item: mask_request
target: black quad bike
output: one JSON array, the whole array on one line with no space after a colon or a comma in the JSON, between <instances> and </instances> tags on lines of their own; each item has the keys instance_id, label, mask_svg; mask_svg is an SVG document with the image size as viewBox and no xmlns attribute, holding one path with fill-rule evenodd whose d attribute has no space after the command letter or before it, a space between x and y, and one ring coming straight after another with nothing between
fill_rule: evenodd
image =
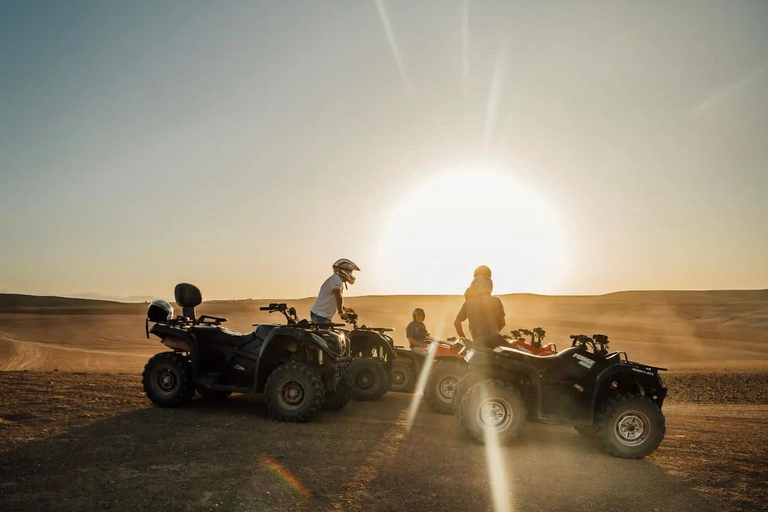
<instances>
[{"instance_id":1,"label":"black quad bike","mask_svg":"<svg viewBox=\"0 0 768 512\"><path fill-rule=\"evenodd\" d=\"M204 315L196 317L194 308L203 301L198 287L183 283L175 288L176 303L183 307L183 315L173 318L173 308L165 301L154 301L149 307L146 324L147 338L152 333L173 351L159 353L149 360L143 371L143 387L149 399L159 407L177 407L188 403L197 391L207 401L221 401L232 393L264 393L267 407L272 416L281 421L303 422L311 420L320 409L339 410L351 399L351 383L345 367L350 359L349 346L343 333L335 328L340 324L316 325L297 318L295 309L283 304L272 304L260 310L283 313L288 325L270 324L255 325L254 331L243 334L221 326L228 319Z\"/></svg>"},{"instance_id":2,"label":"black quad bike","mask_svg":"<svg viewBox=\"0 0 768 512\"><path fill-rule=\"evenodd\" d=\"M392 368L395 360L394 343L393 338L385 333L395 331L391 328L373 327L358 324L358 313L348 311L345 315L345 321L353 327L347 332L352 360L349 364L348 370L352 383L352 396L354 400L367 401L377 400L389 391L392 385Z\"/></svg>"},{"instance_id":3,"label":"black quad bike","mask_svg":"<svg viewBox=\"0 0 768 512\"><path fill-rule=\"evenodd\" d=\"M662 441L665 433L665 420L661 408L667 392L658 373L666 369L629 361L625 352L608 352L608 336L597 334L591 337L580 335L571 336L572 346L554 355L536 356L506 346L492 350L476 346L467 351L466 359L471 371L460 384L454 399L458 404L455 411L464 431L476 442L483 443L489 435L502 444L509 443L521 434L526 421L571 425L582 435L596 438L608 453L616 457L637 459L652 454Z\"/></svg>"},{"instance_id":4,"label":"black quad bike","mask_svg":"<svg viewBox=\"0 0 768 512\"><path fill-rule=\"evenodd\" d=\"M430 345L434 344L434 356L424 388L424 397L434 411L443 414L451 414L453 396L459 381L467 372L467 365L461 352L464 344L456 342L455 337L444 341L428 337L427 341ZM393 378L392 391L413 392L418 376L424 367L427 356L402 347L395 347L397 357L393 369Z\"/></svg>"}]
</instances>

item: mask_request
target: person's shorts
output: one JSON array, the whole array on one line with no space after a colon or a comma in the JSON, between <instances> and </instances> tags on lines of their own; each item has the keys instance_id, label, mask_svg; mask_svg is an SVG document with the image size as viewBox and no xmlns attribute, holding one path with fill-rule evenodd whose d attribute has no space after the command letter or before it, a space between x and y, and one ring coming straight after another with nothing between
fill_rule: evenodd
<instances>
[{"instance_id":1,"label":"person's shorts","mask_svg":"<svg viewBox=\"0 0 768 512\"><path fill-rule=\"evenodd\" d=\"M313 323L332 323L332 320L322 316L318 315L313 312L310 312L310 316L312 324Z\"/></svg>"}]
</instances>

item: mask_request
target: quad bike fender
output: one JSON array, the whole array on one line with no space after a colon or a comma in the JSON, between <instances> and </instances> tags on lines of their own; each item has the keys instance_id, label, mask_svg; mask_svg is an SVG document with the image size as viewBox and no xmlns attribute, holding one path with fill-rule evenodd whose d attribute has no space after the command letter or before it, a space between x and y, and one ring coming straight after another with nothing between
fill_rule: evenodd
<instances>
[{"instance_id":1,"label":"quad bike fender","mask_svg":"<svg viewBox=\"0 0 768 512\"><path fill-rule=\"evenodd\" d=\"M667 392L662 383L661 378L655 368L634 365L630 363L619 363L611 366L603 370L597 377L594 388L591 394L590 407L593 417L605 393L613 390L618 393L635 393L643 395L651 399L661 408Z\"/></svg>"},{"instance_id":2,"label":"quad bike fender","mask_svg":"<svg viewBox=\"0 0 768 512\"><path fill-rule=\"evenodd\" d=\"M353 330L348 333L348 337L352 354L363 353L370 353L374 348L378 349L379 354L383 357L382 363L384 364L387 371L391 370L396 355L393 346L393 342L392 338L381 332L373 330L366 330L361 329L357 330Z\"/></svg>"},{"instance_id":3,"label":"quad bike fender","mask_svg":"<svg viewBox=\"0 0 768 512\"><path fill-rule=\"evenodd\" d=\"M469 363L469 371L477 374L489 379L499 379L508 382L515 382L516 378L527 378L533 387L535 394L535 410L537 417L541 417L542 413L542 402L543 396L542 389L543 385L541 376L533 366L525 363L513 360L502 359L478 350L473 355Z\"/></svg>"},{"instance_id":4,"label":"quad bike fender","mask_svg":"<svg viewBox=\"0 0 768 512\"><path fill-rule=\"evenodd\" d=\"M308 352L317 351L319 360L316 364L322 363L322 366L335 366L334 356L329 351L328 344L323 338L308 331L299 329L277 327L271 331L261 346L259 352L256 369L254 376L254 383L255 389L262 389L268 377L276 367L280 365L280 356L286 352L300 353L304 356L309 356Z\"/></svg>"},{"instance_id":5,"label":"quad bike fender","mask_svg":"<svg viewBox=\"0 0 768 512\"><path fill-rule=\"evenodd\" d=\"M153 334L161 339L163 344L175 351L188 353L192 362L193 377L197 379L198 371L197 365L199 350L199 345L194 335L187 331L161 324L154 324L148 332Z\"/></svg>"}]
</instances>

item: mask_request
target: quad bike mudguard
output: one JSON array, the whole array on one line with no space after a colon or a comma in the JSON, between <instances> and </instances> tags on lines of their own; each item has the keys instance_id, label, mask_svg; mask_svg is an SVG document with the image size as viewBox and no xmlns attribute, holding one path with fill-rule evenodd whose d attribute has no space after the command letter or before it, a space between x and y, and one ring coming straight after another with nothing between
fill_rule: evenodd
<instances>
[{"instance_id":1,"label":"quad bike mudguard","mask_svg":"<svg viewBox=\"0 0 768 512\"><path fill-rule=\"evenodd\" d=\"M351 353L352 357L370 357L375 352L383 365L388 373L391 370L396 355L393 346L393 339L380 330L367 328L360 328L349 331L347 335L349 340Z\"/></svg>"},{"instance_id":2,"label":"quad bike mudguard","mask_svg":"<svg viewBox=\"0 0 768 512\"><path fill-rule=\"evenodd\" d=\"M654 401L661 410L668 389L663 386L661 378L658 372L666 370L665 368L650 366L627 361L609 366L598 375L596 384L592 392L590 404L591 412L593 417L600 397L600 391L606 389L608 385L615 382L625 387L633 387L632 391L639 392Z\"/></svg>"},{"instance_id":3,"label":"quad bike mudguard","mask_svg":"<svg viewBox=\"0 0 768 512\"><path fill-rule=\"evenodd\" d=\"M271 370L268 366L271 361L266 356L269 350L278 349L281 343L287 349L291 344L302 345L314 348L323 354L322 359L322 366L326 366L330 363L340 365L350 361L350 349L343 336L338 336L327 331L323 337L320 331L316 332L285 326L275 326L261 345L257 358L258 363L254 377L254 388L258 390L262 389L267 377ZM329 377L333 380L330 387L334 388L340 376L340 371ZM334 338L339 347L330 347L329 343L333 343Z\"/></svg>"},{"instance_id":4,"label":"quad bike mudguard","mask_svg":"<svg viewBox=\"0 0 768 512\"><path fill-rule=\"evenodd\" d=\"M541 417L542 405L541 407L542 395L542 379L536 368L529 364L497 355L488 349L477 349L465 359L469 364L471 372L476 373L490 379L495 378L508 379L511 374L517 374L529 378L536 391L536 402L534 410L537 418Z\"/></svg>"}]
</instances>

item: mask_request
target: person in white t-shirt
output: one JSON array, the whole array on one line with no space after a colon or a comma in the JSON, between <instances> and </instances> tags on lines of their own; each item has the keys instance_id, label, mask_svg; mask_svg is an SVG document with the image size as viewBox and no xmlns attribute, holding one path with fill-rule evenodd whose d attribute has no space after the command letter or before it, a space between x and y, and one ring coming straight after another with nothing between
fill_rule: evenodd
<instances>
[{"instance_id":1,"label":"person in white t-shirt","mask_svg":"<svg viewBox=\"0 0 768 512\"><path fill-rule=\"evenodd\" d=\"M343 289L349 284L354 284L355 280L353 271L360 271L358 266L350 260L343 258L336 261L333 265L333 269L334 273L323 283L317 298L311 309L310 315L312 323L331 323L337 311L343 319L347 312L353 312L352 308L348 308L343 305Z\"/></svg>"}]
</instances>

